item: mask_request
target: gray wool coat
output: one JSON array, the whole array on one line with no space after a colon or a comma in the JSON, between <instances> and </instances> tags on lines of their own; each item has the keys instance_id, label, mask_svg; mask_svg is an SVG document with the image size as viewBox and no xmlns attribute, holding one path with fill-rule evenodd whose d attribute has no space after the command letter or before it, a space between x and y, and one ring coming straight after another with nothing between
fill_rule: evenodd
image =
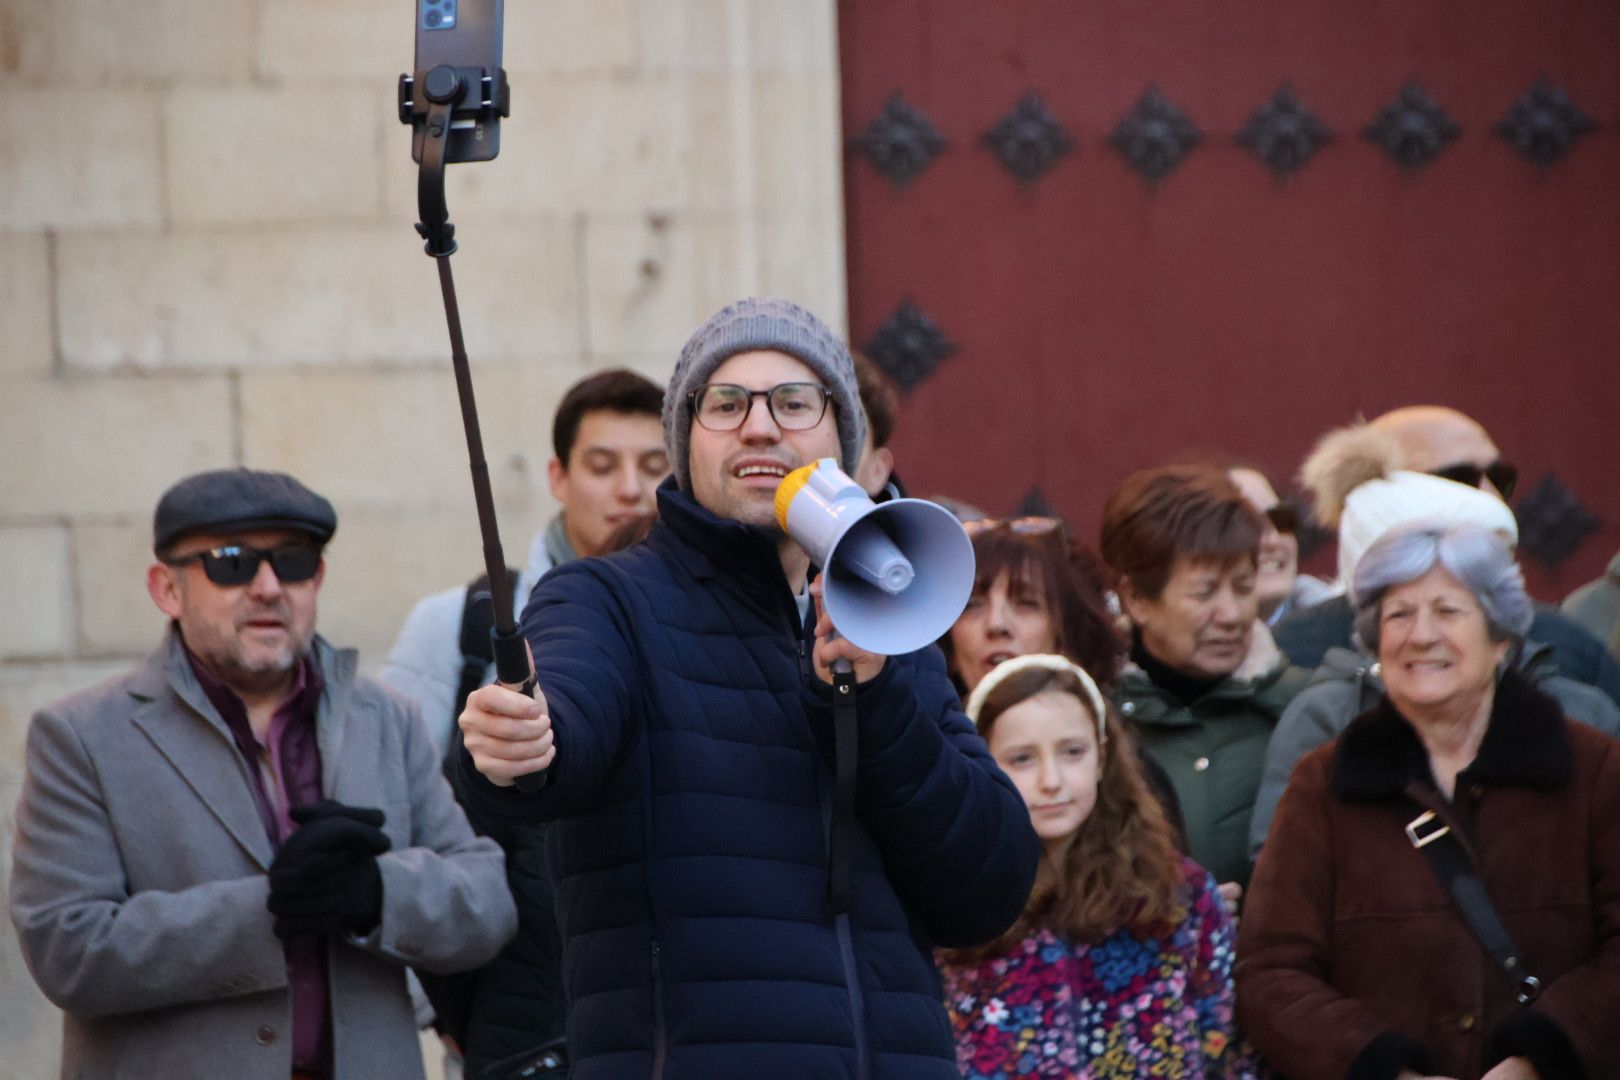
<instances>
[{"instance_id":1,"label":"gray wool coat","mask_svg":"<svg viewBox=\"0 0 1620 1080\"><path fill-rule=\"evenodd\" d=\"M163 645L135 670L41 710L30 724L14 854L10 911L26 962L44 993L65 1012L61 1076L83 1080L145 1077L286 1080L291 1068L290 1001L285 955L266 907L272 847L259 817L245 762L196 680L173 628ZM473 834L439 771L439 760L415 710L371 680L357 679L355 654L317 640L314 648L327 684L316 713L324 795L344 803L382 808L393 848L378 859L383 885L382 917L371 935L330 939L328 960L336 1079L391 1080L423 1076L420 1047L405 978L405 964L445 972L485 963L514 932L515 918L498 846Z\"/></svg>"}]
</instances>

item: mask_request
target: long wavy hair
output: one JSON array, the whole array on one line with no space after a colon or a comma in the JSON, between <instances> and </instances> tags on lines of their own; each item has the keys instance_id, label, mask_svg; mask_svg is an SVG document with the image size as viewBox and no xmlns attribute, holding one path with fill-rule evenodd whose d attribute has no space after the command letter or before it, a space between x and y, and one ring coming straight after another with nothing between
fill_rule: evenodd
<instances>
[{"instance_id":1,"label":"long wavy hair","mask_svg":"<svg viewBox=\"0 0 1620 1080\"><path fill-rule=\"evenodd\" d=\"M1143 934L1160 934L1186 917L1182 862L1170 826L1159 803L1145 784L1133 741L1110 708L1109 716L1092 719L1106 725L1106 742L1099 740L1101 772L1095 804L1060 858L1044 855L1029 899L1019 920L1001 937L982 947L947 951L946 962L967 966L1003 953L1041 928L1092 944L1124 928ZM1035 669L1011 675L988 695L978 717L979 733L990 742L996 721L1008 708L1048 691L1070 694L1089 717L1086 695L1077 677L1066 672Z\"/></svg>"}]
</instances>

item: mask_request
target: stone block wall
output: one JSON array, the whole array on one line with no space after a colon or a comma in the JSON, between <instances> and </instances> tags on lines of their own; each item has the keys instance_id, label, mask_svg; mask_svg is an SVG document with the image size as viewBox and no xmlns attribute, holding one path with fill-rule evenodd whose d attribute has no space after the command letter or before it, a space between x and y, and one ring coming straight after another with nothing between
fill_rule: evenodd
<instances>
[{"instance_id":1,"label":"stone block wall","mask_svg":"<svg viewBox=\"0 0 1620 1080\"><path fill-rule=\"evenodd\" d=\"M393 106L394 81L412 62L411 5L392 0L0 0L0 94L13 121L0 129L0 892L6 885L28 715L45 703L124 669L157 641L163 622L144 592L151 508L160 491L183 473L229 464L291 470L334 500L340 515L319 622L329 638L358 646L374 670L415 597L470 577L481 558L436 275L415 234L415 168ZM513 560L555 509L543 484L551 413L563 388L592 369L626 363L662 381L684 336L722 302L754 292L787 295L844 324L844 268L834 0L507 0L505 55L514 101L496 162L451 167L447 194L462 248L453 260L506 549ZM0 935L0 1080L55 1076L59 1024L24 969L8 919Z\"/></svg>"}]
</instances>

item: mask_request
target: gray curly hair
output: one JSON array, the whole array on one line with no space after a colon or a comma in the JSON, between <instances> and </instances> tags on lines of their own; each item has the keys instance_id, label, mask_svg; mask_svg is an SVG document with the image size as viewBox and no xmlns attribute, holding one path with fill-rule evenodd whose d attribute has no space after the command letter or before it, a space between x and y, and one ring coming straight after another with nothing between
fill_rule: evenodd
<instances>
[{"instance_id":1,"label":"gray curly hair","mask_svg":"<svg viewBox=\"0 0 1620 1080\"><path fill-rule=\"evenodd\" d=\"M1356 633L1362 644L1376 654L1379 647L1379 608L1389 590L1419 579L1437 566L1445 568L1473 595L1483 612L1492 641L1521 640L1529 629L1534 609L1525 589L1523 574L1507 541L1495 531L1476 524L1429 520L1418 521L1391 529L1370 546L1357 565L1351 590Z\"/></svg>"}]
</instances>

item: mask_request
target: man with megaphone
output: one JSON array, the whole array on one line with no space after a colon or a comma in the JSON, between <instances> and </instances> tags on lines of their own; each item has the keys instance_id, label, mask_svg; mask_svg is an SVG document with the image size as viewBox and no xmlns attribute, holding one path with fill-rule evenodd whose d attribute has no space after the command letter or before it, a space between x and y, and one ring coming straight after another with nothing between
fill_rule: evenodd
<instances>
[{"instance_id":1,"label":"man with megaphone","mask_svg":"<svg viewBox=\"0 0 1620 1080\"><path fill-rule=\"evenodd\" d=\"M722 309L686 342L666 393L663 416L674 476L659 489L660 519L644 543L615 555L567 564L541 581L521 622L536 663L535 696L494 685L473 693L460 720L465 747L452 769L462 796L509 817L554 820L574 1080L648 1076L669 1080L764 1077L956 1078L959 1074L931 955L933 947L991 941L1020 915L1041 850L1021 798L972 731L933 647L884 656L837 622L837 601L812 617L812 551L776 522L777 489L792 471L830 458L822 487L836 495L855 467L865 428L849 350L812 314L785 301L751 299ZM949 589L951 539L919 509L882 516L856 501L849 515L887 533L914 577L861 630L901 621L920 633L928 617L916 612ZM844 544L872 547L869 528L834 528L822 558L839 567ZM861 591L832 570L824 579L842 602ZM852 726L834 681L859 703Z\"/></svg>"}]
</instances>

